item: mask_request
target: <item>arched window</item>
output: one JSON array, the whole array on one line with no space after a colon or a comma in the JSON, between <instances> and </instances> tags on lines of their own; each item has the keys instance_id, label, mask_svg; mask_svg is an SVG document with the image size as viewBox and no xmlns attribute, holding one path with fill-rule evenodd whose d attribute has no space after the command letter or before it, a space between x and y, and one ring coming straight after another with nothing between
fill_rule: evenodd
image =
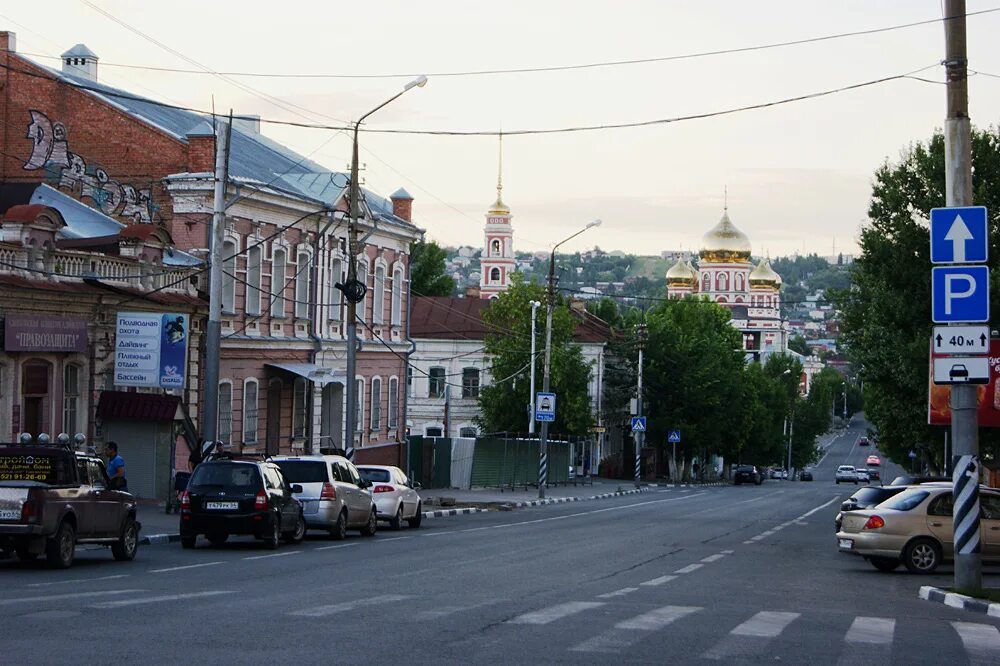
<instances>
[{"instance_id":1,"label":"arched window","mask_svg":"<svg viewBox=\"0 0 1000 666\"><path fill-rule=\"evenodd\" d=\"M358 378L356 381L356 399L355 422L355 430L360 433L363 429L364 417L364 393L365 387L363 378Z\"/></svg>"},{"instance_id":2,"label":"arched window","mask_svg":"<svg viewBox=\"0 0 1000 666\"><path fill-rule=\"evenodd\" d=\"M261 308L261 299L260 295L262 251L261 246L257 245L253 245L248 249L247 254L246 293L246 313L253 315L260 314Z\"/></svg>"},{"instance_id":3,"label":"arched window","mask_svg":"<svg viewBox=\"0 0 1000 666\"><path fill-rule=\"evenodd\" d=\"M223 274L222 278L223 300L223 310L228 313L235 313L236 269L236 254L237 250L236 243L230 240L226 240L223 245Z\"/></svg>"},{"instance_id":4,"label":"arched window","mask_svg":"<svg viewBox=\"0 0 1000 666\"><path fill-rule=\"evenodd\" d=\"M232 383L228 381L224 381L219 383L218 400L218 423L217 432L218 440L228 445L231 443L232 429Z\"/></svg>"},{"instance_id":5,"label":"arched window","mask_svg":"<svg viewBox=\"0 0 1000 666\"><path fill-rule=\"evenodd\" d=\"M720 272L717 277L716 287L717 291L727 291L729 286L729 282L728 273Z\"/></svg>"},{"instance_id":6,"label":"arched window","mask_svg":"<svg viewBox=\"0 0 1000 666\"><path fill-rule=\"evenodd\" d=\"M258 381L254 378L247 378L244 383L243 404L243 440L245 444L256 444L258 440Z\"/></svg>"},{"instance_id":7,"label":"arched window","mask_svg":"<svg viewBox=\"0 0 1000 666\"><path fill-rule=\"evenodd\" d=\"M464 438L474 438L478 435L475 427L462 427L459 431L459 437Z\"/></svg>"},{"instance_id":8,"label":"arched window","mask_svg":"<svg viewBox=\"0 0 1000 666\"><path fill-rule=\"evenodd\" d=\"M295 297L296 301L295 310L295 314L297 318L309 318L309 307L311 284L310 253L304 252L299 252L297 256L296 279Z\"/></svg>"},{"instance_id":9,"label":"arched window","mask_svg":"<svg viewBox=\"0 0 1000 666\"><path fill-rule=\"evenodd\" d=\"M735 283L735 287L736 291L743 291L745 287L744 286L744 277L742 273L736 274Z\"/></svg>"},{"instance_id":10,"label":"arched window","mask_svg":"<svg viewBox=\"0 0 1000 666\"><path fill-rule=\"evenodd\" d=\"M373 323L379 324L383 323L384 317L385 278L386 271L384 266L380 264L375 267L373 290Z\"/></svg>"},{"instance_id":11,"label":"arched window","mask_svg":"<svg viewBox=\"0 0 1000 666\"><path fill-rule=\"evenodd\" d=\"M300 438L306 436L306 425L308 409L307 398L307 384L305 378L299 377L294 380L293 389L293 437Z\"/></svg>"},{"instance_id":12,"label":"arched window","mask_svg":"<svg viewBox=\"0 0 1000 666\"><path fill-rule=\"evenodd\" d=\"M490 283L499 283L501 278L501 273L499 268L495 267L490 270Z\"/></svg>"},{"instance_id":13,"label":"arched window","mask_svg":"<svg viewBox=\"0 0 1000 666\"><path fill-rule=\"evenodd\" d=\"M368 285L368 267L367 262L363 259L359 259L357 263L357 279L363 284ZM368 297L367 292L364 300L357 304L357 315L362 321L366 321L366 305L365 301Z\"/></svg>"},{"instance_id":14,"label":"arched window","mask_svg":"<svg viewBox=\"0 0 1000 666\"><path fill-rule=\"evenodd\" d=\"M402 267L396 267L393 272L391 299L391 325L396 326L401 325L402 285L404 278L404 273Z\"/></svg>"},{"instance_id":15,"label":"arched window","mask_svg":"<svg viewBox=\"0 0 1000 666\"><path fill-rule=\"evenodd\" d=\"M711 291L711 279L710 274L706 272L702 277L702 291L706 292Z\"/></svg>"},{"instance_id":16,"label":"arched window","mask_svg":"<svg viewBox=\"0 0 1000 666\"><path fill-rule=\"evenodd\" d=\"M429 381L428 398L440 398L444 396L445 390L445 367L433 367L429 369Z\"/></svg>"},{"instance_id":17,"label":"arched window","mask_svg":"<svg viewBox=\"0 0 1000 666\"><path fill-rule=\"evenodd\" d=\"M284 293L286 278L286 270L287 254L285 249L274 249L272 261L271 294L271 301L270 312L272 317L285 317L285 298Z\"/></svg>"},{"instance_id":18,"label":"arched window","mask_svg":"<svg viewBox=\"0 0 1000 666\"><path fill-rule=\"evenodd\" d=\"M370 408L370 430L376 432L380 431L381 427L380 423L381 419L381 379L377 377L372 379L372 388Z\"/></svg>"},{"instance_id":19,"label":"arched window","mask_svg":"<svg viewBox=\"0 0 1000 666\"><path fill-rule=\"evenodd\" d=\"M501 247L501 241L498 239L494 239L491 244L492 251L491 252L491 256L501 256L502 252Z\"/></svg>"},{"instance_id":20,"label":"arched window","mask_svg":"<svg viewBox=\"0 0 1000 666\"><path fill-rule=\"evenodd\" d=\"M79 420L80 378L80 366L73 364L65 365L63 380L63 409L62 432L72 435L81 430ZM0 389L0 395L2 395L2 389Z\"/></svg>"},{"instance_id":21,"label":"arched window","mask_svg":"<svg viewBox=\"0 0 1000 666\"><path fill-rule=\"evenodd\" d=\"M387 425L389 429L395 429L398 425L398 410L399 404L398 381L398 377L390 377L388 385L388 414Z\"/></svg>"},{"instance_id":22,"label":"arched window","mask_svg":"<svg viewBox=\"0 0 1000 666\"><path fill-rule=\"evenodd\" d=\"M343 282L343 261L338 258L332 261L330 273L330 296L329 319L334 320L339 320L341 316L342 291L334 285Z\"/></svg>"}]
</instances>

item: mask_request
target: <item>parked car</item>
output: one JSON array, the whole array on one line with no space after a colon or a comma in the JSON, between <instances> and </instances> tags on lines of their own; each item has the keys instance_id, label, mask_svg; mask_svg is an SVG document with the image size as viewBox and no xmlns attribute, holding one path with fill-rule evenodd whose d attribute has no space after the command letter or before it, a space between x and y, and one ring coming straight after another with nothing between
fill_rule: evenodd
<instances>
[{"instance_id":1,"label":"parked car","mask_svg":"<svg viewBox=\"0 0 1000 666\"><path fill-rule=\"evenodd\" d=\"M880 466L881 462L880 458L875 455L869 455L866 460L866 465L871 466Z\"/></svg>"},{"instance_id":2,"label":"parked car","mask_svg":"<svg viewBox=\"0 0 1000 666\"><path fill-rule=\"evenodd\" d=\"M844 513L873 507L905 490L907 486L869 486L856 491L846 500L842 503L840 511L835 519L835 531L840 531Z\"/></svg>"},{"instance_id":3,"label":"parked car","mask_svg":"<svg viewBox=\"0 0 1000 666\"><path fill-rule=\"evenodd\" d=\"M306 528L302 505L292 494L302 492L302 486L289 484L277 465L266 460L237 456L219 456L201 463L195 469L181 498L180 515L180 536L182 547L186 549L194 548L198 535L205 535L212 545L223 545L230 535L251 535L260 540L269 548L276 549L282 539L289 543L300 543L305 536Z\"/></svg>"},{"instance_id":4,"label":"parked car","mask_svg":"<svg viewBox=\"0 0 1000 666\"><path fill-rule=\"evenodd\" d=\"M932 482L948 482L952 481L951 477L941 476L913 475L902 475L897 477L888 485L893 486L904 486Z\"/></svg>"},{"instance_id":5,"label":"parked car","mask_svg":"<svg viewBox=\"0 0 1000 666\"><path fill-rule=\"evenodd\" d=\"M34 445L26 443L0 445L0 550L7 554L14 553L21 561L30 561L44 554L50 568L68 568L74 563L76 544L103 544L111 547L114 560L131 561L136 556L141 526L136 519L136 500L130 493L112 489L103 461L97 456L75 451L67 445Z\"/></svg>"},{"instance_id":6,"label":"parked car","mask_svg":"<svg viewBox=\"0 0 1000 666\"><path fill-rule=\"evenodd\" d=\"M379 520L389 521L391 529L400 530L404 519L410 528L420 527L422 516L422 500L416 491L420 485L411 483L402 470L394 466L360 465L358 470L362 478L372 484L371 491L377 510Z\"/></svg>"},{"instance_id":7,"label":"parked car","mask_svg":"<svg viewBox=\"0 0 1000 666\"><path fill-rule=\"evenodd\" d=\"M869 483L870 479L867 469L863 468L856 468L855 472L858 482L862 482Z\"/></svg>"},{"instance_id":8,"label":"parked car","mask_svg":"<svg viewBox=\"0 0 1000 666\"><path fill-rule=\"evenodd\" d=\"M935 571L941 563L953 559L953 501L951 487L945 483L931 483L909 488L873 508L845 513L842 528L837 534L838 549L842 552L863 557L880 571L892 571L902 564L912 573L929 574ZM981 487L979 494L980 505L981 555L983 563L1000 563L1000 491Z\"/></svg>"},{"instance_id":9,"label":"parked car","mask_svg":"<svg viewBox=\"0 0 1000 666\"><path fill-rule=\"evenodd\" d=\"M840 465L835 474L835 480L838 485L842 482L851 482L857 485L858 479L856 469L850 465Z\"/></svg>"},{"instance_id":10,"label":"parked car","mask_svg":"<svg viewBox=\"0 0 1000 666\"><path fill-rule=\"evenodd\" d=\"M308 528L326 531L335 539L345 539L348 529L357 529L365 536L374 536L377 528L377 508L369 489L371 484L363 478L359 471L347 458L337 455L308 455L304 456L274 456L270 460L278 465L288 480L301 486L303 491L297 495L303 506L303 514Z\"/></svg>"},{"instance_id":11,"label":"parked car","mask_svg":"<svg viewBox=\"0 0 1000 666\"><path fill-rule=\"evenodd\" d=\"M764 479L764 472L753 465L737 465L734 470L733 475L733 479L734 485L740 485L744 483L752 483L756 485L761 485Z\"/></svg>"},{"instance_id":12,"label":"parked car","mask_svg":"<svg viewBox=\"0 0 1000 666\"><path fill-rule=\"evenodd\" d=\"M870 480L880 480L880 470L875 467L868 467L867 472Z\"/></svg>"},{"instance_id":13,"label":"parked car","mask_svg":"<svg viewBox=\"0 0 1000 666\"><path fill-rule=\"evenodd\" d=\"M810 468L806 468L801 471L799 475L799 481L813 481L813 472Z\"/></svg>"}]
</instances>

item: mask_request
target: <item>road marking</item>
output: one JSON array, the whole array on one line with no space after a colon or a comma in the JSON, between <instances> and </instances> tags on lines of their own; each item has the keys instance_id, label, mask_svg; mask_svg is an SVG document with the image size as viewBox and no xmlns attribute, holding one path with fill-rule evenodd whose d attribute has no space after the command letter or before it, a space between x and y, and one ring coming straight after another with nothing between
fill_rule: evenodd
<instances>
[{"instance_id":1,"label":"road marking","mask_svg":"<svg viewBox=\"0 0 1000 666\"><path fill-rule=\"evenodd\" d=\"M597 598L611 598L620 596L624 596L630 593L638 590L640 588L634 587L626 587L613 592L597 595Z\"/></svg>"},{"instance_id":2,"label":"road marking","mask_svg":"<svg viewBox=\"0 0 1000 666\"><path fill-rule=\"evenodd\" d=\"M146 590L138 589L128 589L124 590L113 590L73 593L46 596L28 597L9 599L0 599L0 606L14 605L20 603L58 601L81 598L107 596L114 596L118 595L144 592Z\"/></svg>"},{"instance_id":3,"label":"road marking","mask_svg":"<svg viewBox=\"0 0 1000 666\"><path fill-rule=\"evenodd\" d=\"M605 602L569 602L552 606L546 608L520 615L506 622L512 624L521 624L544 625L565 617L590 609L604 606Z\"/></svg>"},{"instance_id":4,"label":"road marking","mask_svg":"<svg viewBox=\"0 0 1000 666\"><path fill-rule=\"evenodd\" d=\"M772 638L777 636L793 621L801 615L798 613L763 611L756 614L749 620L733 629L729 634L740 636L750 636Z\"/></svg>"},{"instance_id":5,"label":"road marking","mask_svg":"<svg viewBox=\"0 0 1000 666\"><path fill-rule=\"evenodd\" d=\"M969 657L970 664L977 666L995 665L1000 659L1000 630L993 626L983 624L963 622L951 622L953 627L960 637Z\"/></svg>"},{"instance_id":6,"label":"road marking","mask_svg":"<svg viewBox=\"0 0 1000 666\"><path fill-rule=\"evenodd\" d=\"M723 554L727 555L734 554L735 551L733 550L722 550L724 551L719 551Z\"/></svg>"},{"instance_id":7,"label":"road marking","mask_svg":"<svg viewBox=\"0 0 1000 666\"><path fill-rule=\"evenodd\" d=\"M363 598L352 601L344 602L295 611L289 612L288 615L304 617L323 617L356 609L356 608L400 601L410 598L406 595L389 594Z\"/></svg>"},{"instance_id":8,"label":"road marking","mask_svg":"<svg viewBox=\"0 0 1000 666\"><path fill-rule=\"evenodd\" d=\"M281 557L298 554L301 554L302 551L285 551L287 552L276 553L265 555L253 556L241 558L244 560L255 560L268 559L277 557Z\"/></svg>"},{"instance_id":9,"label":"road marking","mask_svg":"<svg viewBox=\"0 0 1000 666\"><path fill-rule=\"evenodd\" d=\"M224 564L222 561L214 561L216 562L211 562L166 568L150 570L147 573L161 573L185 570Z\"/></svg>"},{"instance_id":10,"label":"road marking","mask_svg":"<svg viewBox=\"0 0 1000 666\"><path fill-rule=\"evenodd\" d=\"M103 602L95 604L89 606L89 608L104 609L116 608L137 605L183 600L197 598L202 598L236 593L233 591L204 591L190 593L170 595L163 595L151 597Z\"/></svg>"},{"instance_id":11,"label":"road marking","mask_svg":"<svg viewBox=\"0 0 1000 666\"><path fill-rule=\"evenodd\" d=\"M675 571L674 574L684 574L693 572L703 567L703 564L692 564Z\"/></svg>"},{"instance_id":12,"label":"road marking","mask_svg":"<svg viewBox=\"0 0 1000 666\"><path fill-rule=\"evenodd\" d=\"M677 578L677 576L671 575L666 575L640 583L641 586L658 586L666 583Z\"/></svg>"},{"instance_id":13,"label":"road marking","mask_svg":"<svg viewBox=\"0 0 1000 666\"><path fill-rule=\"evenodd\" d=\"M431 537L435 536L452 534L455 532L449 531L442 531L437 533L431 532L426 532L421 534L422 537Z\"/></svg>"},{"instance_id":14,"label":"road marking","mask_svg":"<svg viewBox=\"0 0 1000 666\"><path fill-rule=\"evenodd\" d=\"M666 606L618 623L613 629L585 641L571 648L570 651L581 652L616 653L630 646L639 640L644 635L637 632L653 631L661 629L675 621L703 609L700 607Z\"/></svg>"},{"instance_id":15,"label":"road marking","mask_svg":"<svg viewBox=\"0 0 1000 666\"><path fill-rule=\"evenodd\" d=\"M85 579L76 579L56 581L40 583L33 583L28 585L27 587L44 587L56 585L70 584L85 583L90 582L111 580L124 578L129 576L129 574L120 574L116 575Z\"/></svg>"},{"instance_id":16,"label":"road marking","mask_svg":"<svg viewBox=\"0 0 1000 666\"><path fill-rule=\"evenodd\" d=\"M723 553L719 553L706 557L701 560L702 563L709 563L717 561L727 556Z\"/></svg>"},{"instance_id":17,"label":"road marking","mask_svg":"<svg viewBox=\"0 0 1000 666\"><path fill-rule=\"evenodd\" d=\"M348 543L344 544L340 544L328 546L320 547L313 550L322 551L342 548L351 547L359 545L358 543Z\"/></svg>"},{"instance_id":18,"label":"road marking","mask_svg":"<svg viewBox=\"0 0 1000 666\"><path fill-rule=\"evenodd\" d=\"M892 643L894 636L895 620L890 618L866 617L860 616L855 618L844 640L853 643L880 644L888 644Z\"/></svg>"},{"instance_id":19,"label":"road marking","mask_svg":"<svg viewBox=\"0 0 1000 666\"><path fill-rule=\"evenodd\" d=\"M395 541L400 540L410 539L412 537L406 536L399 536L401 537L396 537L380 539L377 541L380 543Z\"/></svg>"}]
</instances>

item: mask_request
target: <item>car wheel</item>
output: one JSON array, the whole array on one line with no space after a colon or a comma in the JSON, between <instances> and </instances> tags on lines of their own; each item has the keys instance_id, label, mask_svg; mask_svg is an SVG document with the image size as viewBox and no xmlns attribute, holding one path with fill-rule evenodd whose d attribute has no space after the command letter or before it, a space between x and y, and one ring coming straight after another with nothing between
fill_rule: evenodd
<instances>
[{"instance_id":1,"label":"car wheel","mask_svg":"<svg viewBox=\"0 0 1000 666\"><path fill-rule=\"evenodd\" d=\"M391 529L399 531L402 527L403 515L403 506L401 502L395 514L394 518L389 521Z\"/></svg>"},{"instance_id":2,"label":"car wheel","mask_svg":"<svg viewBox=\"0 0 1000 666\"><path fill-rule=\"evenodd\" d=\"M341 540L347 537L347 516L346 509L341 511L334 526L330 532L333 539Z\"/></svg>"},{"instance_id":3,"label":"car wheel","mask_svg":"<svg viewBox=\"0 0 1000 666\"><path fill-rule=\"evenodd\" d=\"M72 565L75 555L76 536L74 526L67 521L62 521L54 537L48 540L46 547L46 557L48 565L52 568L68 568Z\"/></svg>"},{"instance_id":4,"label":"car wheel","mask_svg":"<svg viewBox=\"0 0 1000 666\"><path fill-rule=\"evenodd\" d=\"M908 543L903 552L903 561L906 567L911 573L922 574L929 574L934 572L941 562L942 554L940 546L933 540L926 538L919 538Z\"/></svg>"},{"instance_id":5,"label":"car wheel","mask_svg":"<svg viewBox=\"0 0 1000 666\"><path fill-rule=\"evenodd\" d=\"M265 536L264 541L265 547L270 550L274 550L278 548L281 540L280 523L280 515L275 515L271 517L269 533Z\"/></svg>"},{"instance_id":6,"label":"car wheel","mask_svg":"<svg viewBox=\"0 0 1000 666\"><path fill-rule=\"evenodd\" d=\"M363 528L361 528L360 532L362 536L369 537L375 536L377 529L377 512L373 507L369 519Z\"/></svg>"},{"instance_id":7,"label":"car wheel","mask_svg":"<svg viewBox=\"0 0 1000 666\"><path fill-rule=\"evenodd\" d=\"M115 560L120 561L133 561L138 551L139 532L137 523L130 518L126 523L118 540L112 544L112 553Z\"/></svg>"},{"instance_id":8,"label":"car wheel","mask_svg":"<svg viewBox=\"0 0 1000 666\"><path fill-rule=\"evenodd\" d=\"M872 557L868 560L879 572L890 572L895 570L901 565L901 561L895 558L881 557Z\"/></svg>"},{"instance_id":9,"label":"car wheel","mask_svg":"<svg viewBox=\"0 0 1000 666\"><path fill-rule=\"evenodd\" d=\"M183 537L182 535L181 540L181 545L183 549L194 549L196 544L197 536Z\"/></svg>"},{"instance_id":10,"label":"car wheel","mask_svg":"<svg viewBox=\"0 0 1000 666\"><path fill-rule=\"evenodd\" d=\"M285 534L284 537L286 543L293 544L298 544L303 541L306 533L306 524L302 515L299 515L296 520L296 528L291 532Z\"/></svg>"},{"instance_id":11,"label":"car wheel","mask_svg":"<svg viewBox=\"0 0 1000 666\"><path fill-rule=\"evenodd\" d=\"M418 503L416 512L413 518L407 520L409 528L419 528L422 520L422 504Z\"/></svg>"},{"instance_id":12,"label":"car wheel","mask_svg":"<svg viewBox=\"0 0 1000 666\"><path fill-rule=\"evenodd\" d=\"M840 481L838 480L836 480L836 484L839 485L840 483Z\"/></svg>"},{"instance_id":13,"label":"car wheel","mask_svg":"<svg viewBox=\"0 0 1000 666\"><path fill-rule=\"evenodd\" d=\"M218 547L223 545L227 542L229 534L221 532L219 533L211 533L207 535L207 538L213 546Z\"/></svg>"}]
</instances>

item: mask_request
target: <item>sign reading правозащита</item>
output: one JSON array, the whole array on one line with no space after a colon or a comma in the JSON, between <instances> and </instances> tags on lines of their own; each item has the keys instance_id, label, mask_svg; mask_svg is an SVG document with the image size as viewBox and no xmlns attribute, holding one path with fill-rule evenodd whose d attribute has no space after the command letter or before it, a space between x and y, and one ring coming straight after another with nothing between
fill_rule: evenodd
<instances>
[{"instance_id":1,"label":"sign reading \u043f\u0440\u0430\u0432\u043e\u0437\u0430\u0449\u0438\u0442\u0430","mask_svg":"<svg viewBox=\"0 0 1000 666\"><path fill-rule=\"evenodd\" d=\"M115 386L157 387L179 389L184 387L186 372L186 358L188 335L188 322L183 314L141 313L118 313L116 336L115 365Z\"/></svg>"}]
</instances>

